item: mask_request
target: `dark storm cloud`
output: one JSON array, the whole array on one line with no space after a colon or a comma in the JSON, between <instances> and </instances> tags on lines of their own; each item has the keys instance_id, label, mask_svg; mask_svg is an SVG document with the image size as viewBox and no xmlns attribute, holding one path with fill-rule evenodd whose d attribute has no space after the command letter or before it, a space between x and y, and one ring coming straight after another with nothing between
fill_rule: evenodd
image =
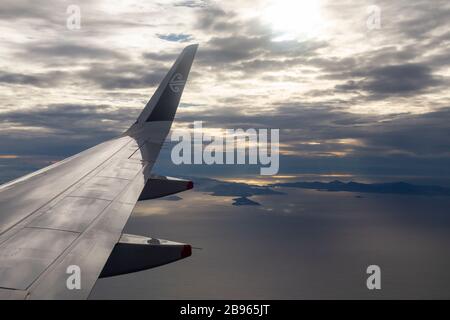
<instances>
[{"instance_id":1,"label":"dark storm cloud","mask_svg":"<svg viewBox=\"0 0 450 320\"><path fill-rule=\"evenodd\" d=\"M211 109L202 112L202 119L209 127L237 128L242 127L246 128L250 127L257 128L279 128L291 130L295 129L302 130L306 133L315 128L320 129L333 125L360 125L369 124L379 120L384 119L380 116L372 115L358 115L344 111L332 106L318 103L304 103L300 104L292 103L274 103L272 110L263 110L256 114L246 114L245 109L231 108L221 108ZM180 112L178 121L191 122L198 120L198 116L192 114L186 115ZM311 139L317 138L317 134L324 131L317 131L311 137Z\"/></svg>"},{"instance_id":2,"label":"dark storm cloud","mask_svg":"<svg viewBox=\"0 0 450 320\"><path fill-rule=\"evenodd\" d=\"M204 46L199 48L196 61L199 65L215 69L214 72L227 71L238 71L250 77L254 77L260 73L285 70L288 71L292 66L306 65L308 57L314 57L318 50L327 46L325 42L312 40L300 42L294 41L281 41L273 42L270 36L263 36L231 35L233 36L214 37L209 40ZM225 72L221 77L228 76Z\"/></svg>"},{"instance_id":3,"label":"dark storm cloud","mask_svg":"<svg viewBox=\"0 0 450 320\"><path fill-rule=\"evenodd\" d=\"M130 113L130 109L116 108L106 105L90 105L68 104L54 104L47 106L39 106L29 109L7 111L0 113L0 122L20 124L27 127L36 127L47 128L57 133L64 132L76 134L90 134L96 131L103 132L120 131L124 124L119 124L129 122L134 118ZM81 129L90 130L90 132L82 132Z\"/></svg>"},{"instance_id":4,"label":"dark storm cloud","mask_svg":"<svg viewBox=\"0 0 450 320\"><path fill-rule=\"evenodd\" d=\"M0 84L19 85L27 85L39 87L49 87L57 85L66 75L62 72L54 71L46 73L27 74L15 73L0 71Z\"/></svg>"},{"instance_id":5,"label":"dark storm cloud","mask_svg":"<svg viewBox=\"0 0 450 320\"><path fill-rule=\"evenodd\" d=\"M215 5L209 5L198 11L197 16L197 23L196 28L202 30L209 29L220 32L234 31L237 27L231 20L235 18L236 14L230 11L226 11L220 7Z\"/></svg>"},{"instance_id":6,"label":"dark storm cloud","mask_svg":"<svg viewBox=\"0 0 450 320\"><path fill-rule=\"evenodd\" d=\"M336 92L360 93L371 99L378 99L390 96L412 96L431 91L440 90L442 86L447 84L449 80L445 77L439 74L440 69L446 66L450 61L447 56L439 50L434 54L423 57L427 49L418 45L399 48L395 46L386 46L349 57L313 57L302 63L319 68L318 78L337 81L344 81L335 85Z\"/></svg>"},{"instance_id":7,"label":"dark storm cloud","mask_svg":"<svg viewBox=\"0 0 450 320\"><path fill-rule=\"evenodd\" d=\"M143 58L147 60L151 60L160 61L164 62L175 61L175 60L179 54L179 52L175 53L176 52L171 53L159 52L160 53L152 52L146 52L148 53L143 53Z\"/></svg>"},{"instance_id":8,"label":"dark storm cloud","mask_svg":"<svg viewBox=\"0 0 450 320\"><path fill-rule=\"evenodd\" d=\"M356 91L360 90L368 92L372 94L385 95L403 95L420 94L426 89L440 86L443 82L432 74L432 69L426 65L420 64L407 64L403 65L392 65L384 66L365 71L361 70L352 73L353 75L363 78L363 80L350 80L341 85L336 85L336 90L343 91Z\"/></svg>"},{"instance_id":9,"label":"dark storm cloud","mask_svg":"<svg viewBox=\"0 0 450 320\"><path fill-rule=\"evenodd\" d=\"M146 88L154 86L160 83L168 69L161 67L155 68L151 68L151 72L149 71L150 67L145 64L127 64L129 63L122 64L118 61L115 65L107 64L102 64L98 63L90 65L88 69L79 73L82 78L86 80L94 83L104 89L110 90L115 89Z\"/></svg>"},{"instance_id":10,"label":"dark storm cloud","mask_svg":"<svg viewBox=\"0 0 450 320\"><path fill-rule=\"evenodd\" d=\"M345 152L355 156L362 156L366 157L383 155L400 154L418 157L450 157L450 142L442 139L450 135L450 108L446 108L433 112L418 115L406 114L391 114L386 116L380 115L354 114L335 107L310 104L298 105L286 104L257 115L249 115L235 109L224 111L220 109L204 113L201 119L205 122L203 127L220 128L280 128L280 143L289 145L288 151L309 153L311 157L319 156L327 154L331 156L336 152ZM176 120L189 123L199 119L193 115L181 115ZM320 144L307 145L312 141Z\"/></svg>"},{"instance_id":11,"label":"dark storm cloud","mask_svg":"<svg viewBox=\"0 0 450 320\"><path fill-rule=\"evenodd\" d=\"M235 36L212 37L208 42L202 44L197 53L195 63L198 65L223 70L240 71L246 73L260 72L287 69L292 66L298 65L306 62L308 57L314 56L316 51L326 46L325 42L307 41L303 42L291 41L281 41L273 42L270 36L252 36L241 35ZM143 58L149 61L155 61L170 62L175 60L179 53L177 50L172 52L159 52L161 53L148 52L143 54Z\"/></svg>"},{"instance_id":12,"label":"dark storm cloud","mask_svg":"<svg viewBox=\"0 0 450 320\"><path fill-rule=\"evenodd\" d=\"M220 38L212 38L208 43L208 47L199 50L198 55L198 59L199 63L210 65L212 66L217 65L221 65L234 62L238 62L243 60L247 60L255 56L255 51L265 43L265 39L257 38L258 37L232 36L234 37Z\"/></svg>"},{"instance_id":13,"label":"dark storm cloud","mask_svg":"<svg viewBox=\"0 0 450 320\"><path fill-rule=\"evenodd\" d=\"M205 113L202 117L204 128L279 128L281 149L279 174L306 173L325 173L342 172L355 174L431 176L441 176L450 175L450 142L442 138L450 135L450 108L419 115L405 114L377 115L353 114L337 108L316 106L284 105L274 111L264 112L258 115L247 115L238 111L229 110L225 113L219 109ZM191 174L220 175L258 174L258 167L234 166L230 167L218 166L181 167L175 166L170 162L170 149L162 151L158 165L158 170L174 174L186 174L187 169ZM198 118L180 113L177 122L186 122L190 124Z\"/></svg>"},{"instance_id":14,"label":"dark storm cloud","mask_svg":"<svg viewBox=\"0 0 450 320\"><path fill-rule=\"evenodd\" d=\"M90 44L83 45L74 43L66 43L62 42L54 43L33 43L27 46L22 55L28 58L42 58L50 61L53 59L66 59L72 63L75 62L68 59L89 59L93 60L102 59L126 59L126 55L122 53L102 47L97 46Z\"/></svg>"},{"instance_id":15,"label":"dark storm cloud","mask_svg":"<svg viewBox=\"0 0 450 320\"><path fill-rule=\"evenodd\" d=\"M369 147L384 149L384 151L393 153L396 151L423 157L450 157L450 141L442 138L450 135L450 125L448 121L450 118L450 108L445 108L440 110L423 114L398 116L397 118L376 123L370 126L368 129L361 132L355 133L355 137L360 137L366 140Z\"/></svg>"},{"instance_id":16,"label":"dark storm cloud","mask_svg":"<svg viewBox=\"0 0 450 320\"><path fill-rule=\"evenodd\" d=\"M447 68L450 64L450 55L448 55L448 51L450 50L450 45L448 50L444 52L440 52L436 54L430 55L427 60L428 64L434 68L438 70L442 68Z\"/></svg>"},{"instance_id":17,"label":"dark storm cloud","mask_svg":"<svg viewBox=\"0 0 450 320\"><path fill-rule=\"evenodd\" d=\"M0 150L9 150L11 154L40 155L68 155L113 137L124 131L138 116L139 110L133 109L116 108L106 105L53 104L45 107L39 106L29 109L10 111L0 113L0 123L2 123L2 139L0 143ZM17 131L17 129L8 129L11 127L15 128L20 127L30 128Z\"/></svg>"},{"instance_id":18,"label":"dark storm cloud","mask_svg":"<svg viewBox=\"0 0 450 320\"><path fill-rule=\"evenodd\" d=\"M3 19L13 20L14 19L34 19L38 18L45 19L49 18L52 14L52 10L49 9L52 7L54 8L54 4L49 3L48 1L40 0L33 1L19 0L4 0L0 2L0 18Z\"/></svg>"},{"instance_id":19,"label":"dark storm cloud","mask_svg":"<svg viewBox=\"0 0 450 320\"><path fill-rule=\"evenodd\" d=\"M317 68L323 73L320 77L326 79L339 80L357 77L371 76L369 73L378 73L379 70L385 67L394 69L397 68L403 68L407 69L409 65L411 70L404 70L408 72L414 72L413 68L422 69L417 72L430 73L433 71L429 65L431 61L429 59L422 61L416 61L420 58L421 50L416 46L409 46L401 48L394 46L385 46L348 57L339 57L335 56L321 57L313 57L307 60L306 64ZM402 65L406 67L397 67Z\"/></svg>"},{"instance_id":20,"label":"dark storm cloud","mask_svg":"<svg viewBox=\"0 0 450 320\"><path fill-rule=\"evenodd\" d=\"M414 3L409 3L401 7L401 10L404 11L404 18L398 22L399 26L398 30L401 30L406 36L418 39L422 39L428 36L433 31L439 28L445 27L448 22L448 18L450 14L450 7L448 1L443 0L439 0L430 5L430 1L418 1Z\"/></svg>"},{"instance_id":21,"label":"dark storm cloud","mask_svg":"<svg viewBox=\"0 0 450 320\"><path fill-rule=\"evenodd\" d=\"M32 21L33 25L40 29L50 30L59 29L66 31L66 20L73 12L67 10L70 5L75 5L79 6L81 14L81 24L85 33L97 33L106 26L110 29L115 28L119 29L122 28L153 27L154 25L145 22L145 20L134 17L130 18L123 16L119 19L107 14L102 16L96 7L96 2L88 0L79 0L75 1L65 0L54 1L40 0L2 0L0 4L0 19L14 21L15 20Z\"/></svg>"}]
</instances>

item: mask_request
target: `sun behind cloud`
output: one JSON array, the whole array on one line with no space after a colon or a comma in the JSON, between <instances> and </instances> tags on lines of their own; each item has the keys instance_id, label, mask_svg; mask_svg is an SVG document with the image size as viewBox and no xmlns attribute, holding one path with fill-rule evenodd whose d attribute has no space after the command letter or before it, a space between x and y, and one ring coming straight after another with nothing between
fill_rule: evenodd
<instances>
[{"instance_id":1,"label":"sun behind cloud","mask_svg":"<svg viewBox=\"0 0 450 320\"><path fill-rule=\"evenodd\" d=\"M270 24L274 31L280 35L273 40L290 40L307 37L313 37L318 35L323 24L323 20L321 12L321 1L297 0L273 0L268 2L262 14L263 20Z\"/></svg>"}]
</instances>

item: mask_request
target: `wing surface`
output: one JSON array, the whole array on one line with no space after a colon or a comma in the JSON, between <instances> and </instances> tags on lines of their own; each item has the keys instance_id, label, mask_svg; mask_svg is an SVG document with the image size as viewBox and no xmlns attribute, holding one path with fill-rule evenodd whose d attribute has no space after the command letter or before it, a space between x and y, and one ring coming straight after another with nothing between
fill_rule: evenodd
<instances>
[{"instance_id":1,"label":"wing surface","mask_svg":"<svg viewBox=\"0 0 450 320\"><path fill-rule=\"evenodd\" d=\"M116 261L121 256L115 254L113 259L111 252L122 252L132 244L140 249L145 242L140 238L122 235L122 231L146 184L152 181L154 188L158 188L157 180L150 174L162 145L169 131L197 49L197 44L184 49L135 123L120 137L103 143L48 167L0 186L0 298L15 299L87 299L107 260ZM80 274L80 288L69 289L67 281L77 267ZM108 274L120 274L113 270L115 266L109 263ZM169 244L176 248L177 243L160 243L158 249L164 244ZM120 249L114 249L120 243ZM133 242L129 239L140 239Z\"/></svg>"}]
</instances>

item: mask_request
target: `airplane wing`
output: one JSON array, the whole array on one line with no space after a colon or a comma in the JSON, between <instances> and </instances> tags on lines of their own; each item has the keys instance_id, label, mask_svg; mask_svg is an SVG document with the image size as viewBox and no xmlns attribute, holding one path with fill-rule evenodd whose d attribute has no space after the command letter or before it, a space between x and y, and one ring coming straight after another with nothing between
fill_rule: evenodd
<instances>
[{"instance_id":1,"label":"airplane wing","mask_svg":"<svg viewBox=\"0 0 450 320\"><path fill-rule=\"evenodd\" d=\"M134 124L122 135L43 169L0 186L0 299L87 299L98 278L133 272L165 264L191 255L191 247L186 244L121 233L137 201L160 197L193 188L190 181L152 175L151 170L172 124L198 45L191 45L184 49Z\"/></svg>"}]
</instances>

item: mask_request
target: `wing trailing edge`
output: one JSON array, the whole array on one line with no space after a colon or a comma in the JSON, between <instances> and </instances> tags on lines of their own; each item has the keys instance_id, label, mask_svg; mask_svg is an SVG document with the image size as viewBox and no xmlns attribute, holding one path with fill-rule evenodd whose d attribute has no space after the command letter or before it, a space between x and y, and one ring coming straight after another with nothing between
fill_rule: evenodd
<instances>
[{"instance_id":1,"label":"wing trailing edge","mask_svg":"<svg viewBox=\"0 0 450 320\"><path fill-rule=\"evenodd\" d=\"M127 234L123 234L120 240L115 246L100 275L100 278L110 277L125 274L136 272L164 265L191 256L192 249L190 245L171 241Z\"/></svg>"},{"instance_id":2,"label":"wing trailing edge","mask_svg":"<svg viewBox=\"0 0 450 320\"><path fill-rule=\"evenodd\" d=\"M159 198L170 195L182 192L193 188L193 183L192 181L163 176L158 176L152 175L147 181L143 189L138 201L149 200Z\"/></svg>"}]
</instances>

